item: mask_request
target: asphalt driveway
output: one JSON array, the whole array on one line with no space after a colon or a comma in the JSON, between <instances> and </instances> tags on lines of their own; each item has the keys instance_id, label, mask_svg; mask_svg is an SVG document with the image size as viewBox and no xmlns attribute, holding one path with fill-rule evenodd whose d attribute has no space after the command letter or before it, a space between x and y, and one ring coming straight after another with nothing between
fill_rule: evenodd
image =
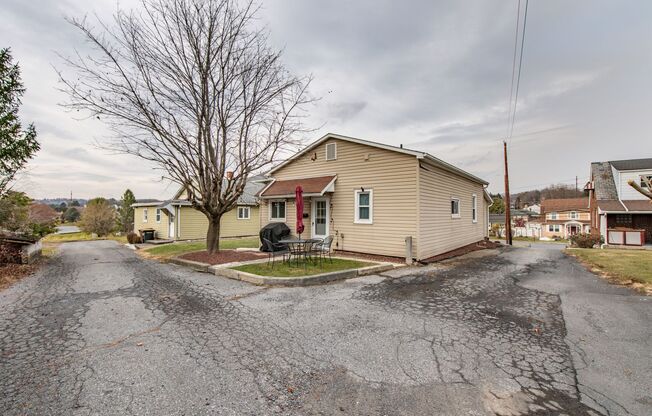
<instances>
[{"instance_id":1,"label":"asphalt driveway","mask_svg":"<svg viewBox=\"0 0 652 416\"><path fill-rule=\"evenodd\" d=\"M434 267L400 270L318 287L267 289L138 258L135 253L109 240L63 244L61 254L34 276L0 293L0 414L145 415L267 415L404 415L567 414L652 415L652 355L651 340L652 304L650 299L605 283L554 248L512 248L499 253L481 252L468 259Z\"/></svg>"}]
</instances>

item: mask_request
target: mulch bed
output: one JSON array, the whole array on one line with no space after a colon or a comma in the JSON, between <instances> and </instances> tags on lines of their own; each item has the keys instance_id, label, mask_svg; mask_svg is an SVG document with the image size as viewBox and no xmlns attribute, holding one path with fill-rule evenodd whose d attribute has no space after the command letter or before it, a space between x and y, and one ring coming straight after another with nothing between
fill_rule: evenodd
<instances>
[{"instance_id":1,"label":"mulch bed","mask_svg":"<svg viewBox=\"0 0 652 416\"><path fill-rule=\"evenodd\" d=\"M494 249L503 245L499 242L486 241L482 241L477 243L473 243L445 253L422 260L421 263L428 264L456 257L472 252L480 250L489 249Z\"/></svg>"},{"instance_id":2,"label":"mulch bed","mask_svg":"<svg viewBox=\"0 0 652 416\"><path fill-rule=\"evenodd\" d=\"M266 254L258 252L229 250L220 250L218 253L210 254L206 251L193 252L181 255L180 258L187 260L205 263L212 265L228 263L254 260L266 257Z\"/></svg>"},{"instance_id":3,"label":"mulch bed","mask_svg":"<svg viewBox=\"0 0 652 416\"><path fill-rule=\"evenodd\" d=\"M32 265L16 264L8 263L10 264L0 264L0 290L8 287L14 283L31 274L37 269L37 265L31 264Z\"/></svg>"}]
</instances>

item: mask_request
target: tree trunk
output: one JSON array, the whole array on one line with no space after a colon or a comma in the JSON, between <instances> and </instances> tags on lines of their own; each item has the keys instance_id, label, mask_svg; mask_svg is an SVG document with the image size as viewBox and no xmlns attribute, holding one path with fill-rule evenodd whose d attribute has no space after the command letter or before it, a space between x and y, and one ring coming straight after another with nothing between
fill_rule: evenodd
<instances>
[{"instance_id":1,"label":"tree trunk","mask_svg":"<svg viewBox=\"0 0 652 416\"><path fill-rule=\"evenodd\" d=\"M209 222L207 234L206 244L208 253L213 254L219 252L220 232L220 222L221 216L217 217L209 218Z\"/></svg>"}]
</instances>

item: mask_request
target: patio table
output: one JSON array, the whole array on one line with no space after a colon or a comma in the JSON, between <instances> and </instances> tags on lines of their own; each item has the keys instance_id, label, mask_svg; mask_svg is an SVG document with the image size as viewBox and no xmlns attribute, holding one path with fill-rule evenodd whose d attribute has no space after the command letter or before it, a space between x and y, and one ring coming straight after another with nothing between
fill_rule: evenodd
<instances>
[{"instance_id":1,"label":"patio table","mask_svg":"<svg viewBox=\"0 0 652 416\"><path fill-rule=\"evenodd\" d=\"M288 247L290 253L290 257L287 262L290 262L292 257L296 258L297 265L299 265L299 259L301 258L306 261L313 243L320 241L319 239L307 239L293 238L291 239L287 239L279 240L279 243L286 244Z\"/></svg>"}]
</instances>

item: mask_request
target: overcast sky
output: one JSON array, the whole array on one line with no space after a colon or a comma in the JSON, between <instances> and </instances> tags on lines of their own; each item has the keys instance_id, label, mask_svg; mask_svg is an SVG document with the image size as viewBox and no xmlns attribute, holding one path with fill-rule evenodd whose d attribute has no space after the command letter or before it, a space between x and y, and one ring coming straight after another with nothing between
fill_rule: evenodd
<instances>
[{"instance_id":1,"label":"overcast sky","mask_svg":"<svg viewBox=\"0 0 652 416\"><path fill-rule=\"evenodd\" d=\"M284 49L285 65L298 74L314 74L312 93L323 98L311 108L310 125L324 127L314 133L314 139L331 132L423 150L488 180L493 193L502 190L502 139L506 133L517 0L451 1L359 1L276 0L264 2L260 18L270 29L273 46ZM520 191L555 183L574 183L576 174L581 184L587 180L590 161L652 157L652 1L532 0L529 6L517 117L510 153L511 191ZM63 67L56 53L68 54L85 47L83 39L64 19L64 15L79 17L89 13L109 18L118 3L105 0L2 0L0 19L0 47L11 47L27 89L21 112L22 120L35 123L43 147L17 186L35 198L65 196L85 198L97 196L119 197L127 186L140 198L171 196L177 188L161 180L159 173L133 156L107 154L94 144L107 135L101 122L79 121L57 104L66 99L57 89L57 76L52 66ZM122 0L120 8L138 7L138 1Z\"/></svg>"}]
</instances>

